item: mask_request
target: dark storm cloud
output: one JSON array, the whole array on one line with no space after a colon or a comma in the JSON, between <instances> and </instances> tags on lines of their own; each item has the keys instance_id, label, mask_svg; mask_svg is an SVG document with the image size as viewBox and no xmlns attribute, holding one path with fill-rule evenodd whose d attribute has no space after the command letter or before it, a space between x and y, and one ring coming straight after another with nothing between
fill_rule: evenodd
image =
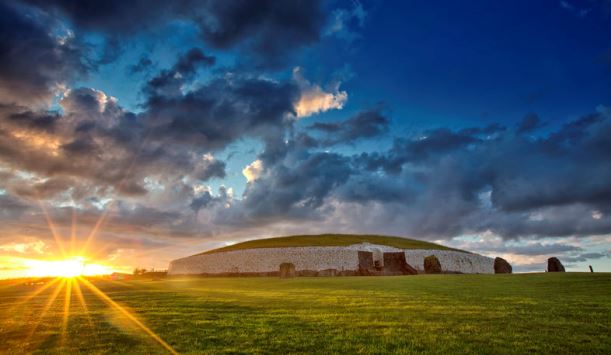
<instances>
[{"instance_id":1,"label":"dark storm cloud","mask_svg":"<svg viewBox=\"0 0 611 355\"><path fill-rule=\"evenodd\" d=\"M585 261L598 259L605 258L609 258L611 254L607 253L585 253L572 257L566 257L562 260L568 263L585 262Z\"/></svg>"},{"instance_id":2,"label":"dark storm cloud","mask_svg":"<svg viewBox=\"0 0 611 355\"><path fill-rule=\"evenodd\" d=\"M218 160L214 160L207 162L193 173L193 177L197 179L202 181L206 181L215 178L224 178L226 175L225 169L226 165L225 162Z\"/></svg>"},{"instance_id":3,"label":"dark storm cloud","mask_svg":"<svg viewBox=\"0 0 611 355\"><path fill-rule=\"evenodd\" d=\"M0 103L0 115L8 126L37 131L54 131L56 123L61 116L58 112L34 112L25 107L12 104L6 104Z\"/></svg>"},{"instance_id":4,"label":"dark storm cloud","mask_svg":"<svg viewBox=\"0 0 611 355\"><path fill-rule=\"evenodd\" d=\"M605 109L568 123L545 135L529 138L499 126L454 130L443 128L425 131L410 138L398 138L389 151L351 156L311 152L315 147L299 133L293 136L294 140L268 145L260 157L263 162L263 171L246 189L243 201L234 201L231 211L222 211L222 217L237 217L237 222L227 218L221 221L231 223L274 221L284 218L315 219L330 215L349 220L356 229L361 222L352 218L349 205L374 206L400 226L403 233L424 238L443 238L469 233L493 232L505 238L602 235L611 232L611 162L608 153L611 147L611 119ZM346 210L341 210L342 203L347 203Z\"/></svg>"},{"instance_id":5,"label":"dark storm cloud","mask_svg":"<svg viewBox=\"0 0 611 355\"><path fill-rule=\"evenodd\" d=\"M253 55L253 59L260 65L271 66L281 63L285 56L304 46L312 44L318 40L327 22L327 17L321 1L313 0L275 1L271 0L255 1L242 0L210 1L181 0L177 1L140 0L130 1L108 0L96 0L84 2L75 0L27 0L27 2L48 11L56 16L64 17L78 29L106 33L112 38L131 34L169 23L176 20L189 21L199 28L204 43L215 48L224 49L237 47Z\"/></svg>"},{"instance_id":6,"label":"dark storm cloud","mask_svg":"<svg viewBox=\"0 0 611 355\"><path fill-rule=\"evenodd\" d=\"M611 205L611 168L609 152L611 148L611 123L608 115L603 113L590 115L565 125L545 138L532 141L519 140L502 142L499 146L502 150L498 151L498 159L493 167L496 175L493 184L492 199L496 206L508 211L580 203L606 208Z\"/></svg>"},{"instance_id":7,"label":"dark storm cloud","mask_svg":"<svg viewBox=\"0 0 611 355\"><path fill-rule=\"evenodd\" d=\"M287 115L293 113L298 91L292 84L275 82L270 80L235 76L214 79L201 87L184 95L170 97L159 95L153 95L148 99L146 116L152 136L158 139L205 146L211 149L218 149L244 136L263 137L269 133L282 134L275 129L284 126Z\"/></svg>"},{"instance_id":8,"label":"dark storm cloud","mask_svg":"<svg viewBox=\"0 0 611 355\"><path fill-rule=\"evenodd\" d=\"M198 196L192 199L189 207L196 212L203 208L207 208L216 205L222 205L227 203L231 200L231 196L226 187L220 185L218 193L215 197L209 190L205 191Z\"/></svg>"},{"instance_id":9,"label":"dark storm cloud","mask_svg":"<svg viewBox=\"0 0 611 355\"><path fill-rule=\"evenodd\" d=\"M324 133L325 137L320 144L327 146L342 143L348 143L353 142L359 139L376 137L384 134L388 132L390 122L388 118L381 113L379 109L373 109L360 112L345 121L329 123L318 122L309 126L310 129Z\"/></svg>"},{"instance_id":10,"label":"dark storm cloud","mask_svg":"<svg viewBox=\"0 0 611 355\"><path fill-rule=\"evenodd\" d=\"M205 55L201 49L197 48L192 48L186 53L178 59L177 63L174 65L173 69L175 72L183 74L192 73L196 70L199 65L203 65L210 66L215 64L215 58L210 56Z\"/></svg>"},{"instance_id":11,"label":"dark storm cloud","mask_svg":"<svg viewBox=\"0 0 611 355\"><path fill-rule=\"evenodd\" d=\"M12 103L23 104L42 104L48 102L60 85L85 74L88 68L83 59L82 47L77 44L72 37L53 36L55 24L54 20L37 11L14 2L1 2L0 7L0 100L6 104Z\"/></svg>"},{"instance_id":12,"label":"dark storm cloud","mask_svg":"<svg viewBox=\"0 0 611 355\"><path fill-rule=\"evenodd\" d=\"M72 23L79 28L86 30L98 31L119 34L140 31L154 25L159 21L166 18L175 4L169 1L153 0L133 0L129 1L115 0L94 0L85 2L77 0L24 0L28 3L49 11L57 15L66 17Z\"/></svg>"},{"instance_id":13,"label":"dark storm cloud","mask_svg":"<svg viewBox=\"0 0 611 355\"><path fill-rule=\"evenodd\" d=\"M474 128L458 131L453 131L447 128L441 128L425 131L420 137L414 138L396 138L390 151L383 154L376 153L368 154L365 153L356 157L357 163L363 168L367 170L376 170L381 169L390 174L396 174L400 173L404 164L409 163L421 163L425 161L429 161L433 162L441 156L467 148L468 146L483 141L479 136L481 133L496 132L498 129L494 127L488 127L484 128Z\"/></svg>"},{"instance_id":14,"label":"dark storm cloud","mask_svg":"<svg viewBox=\"0 0 611 355\"><path fill-rule=\"evenodd\" d=\"M573 252L582 250L582 248L570 245L562 244L547 244L535 243L531 244L516 246L506 246L495 248L487 249L487 250L499 253L507 253L531 256L546 255L550 255L562 253Z\"/></svg>"},{"instance_id":15,"label":"dark storm cloud","mask_svg":"<svg viewBox=\"0 0 611 355\"><path fill-rule=\"evenodd\" d=\"M204 54L202 50L198 48L192 48L187 52L178 57L177 61L172 68L160 72L148 82L144 88L144 92L150 96L172 96L181 94L181 87L192 79L199 67L212 66L215 62L215 58Z\"/></svg>"},{"instance_id":16,"label":"dark storm cloud","mask_svg":"<svg viewBox=\"0 0 611 355\"><path fill-rule=\"evenodd\" d=\"M34 200L44 200L51 199L58 194L68 190L77 185L77 182L70 178L52 178L43 182L35 183L29 183L13 184L9 186L10 191L22 198L26 198Z\"/></svg>"},{"instance_id":17,"label":"dark storm cloud","mask_svg":"<svg viewBox=\"0 0 611 355\"><path fill-rule=\"evenodd\" d=\"M56 195L63 189L72 193L88 189L93 193L107 194L111 191L91 189L90 183L102 187L112 187L117 193L129 196L141 196L147 193L145 178L164 179L173 175L201 181L225 176L225 163L207 155L211 147L206 145L195 146L185 149L183 143L169 140L162 141L147 137L148 128L145 121L120 107L114 99L97 90L86 88L70 90L60 103L64 111L62 115L29 111L13 105L4 105L0 111L0 154L3 164L44 177L52 178L45 184L54 183L55 193L48 195L39 186L30 182L20 183L16 178L14 182L4 180L4 187L19 195L32 198Z\"/></svg>"},{"instance_id":18,"label":"dark storm cloud","mask_svg":"<svg viewBox=\"0 0 611 355\"><path fill-rule=\"evenodd\" d=\"M274 65L283 60L283 56L303 46L314 43L319 38L327 19L319 0L309 1L275 1L271 0L257 1L237 0L235 1L206 1L202 13L202 20L197 21L206 42L218 48L227 48L237 45L241 45L258 58L257 63L265 66Z\"/></svg>"},{"instance_id":19,"label":"dark storm cloud","mask_svg":"<svg viewBox=\"0 0 611 355\"><path fill-rule=\"evenodd\" d=\"M154 64L151 59L150 59L146 57L141 57L138 62L128 67L128 73L133 74L135 74L145 72L152 68Z\"/></svg>"},{"instance_id":20,"label":"dark storm cloud","mask_svg":"<svg viewBox=\"0 0 611 355\"><path fill-rule=\"evenodd\" d=\"M27 204L12 196L5 194L0 194L0 216L5 220L10 220L18 217L24 212L28 209Z\"/></svg>"},{"instance_id":21,"label":"dark storm cloud","mask_svg":"<svg viewBox=\"0 0 611 355\"><path fill-rule=\"evenodd\" d=\"M310 154L302 151L299 157L287 156L283 159L276 161L274 165L266 169L265 175L249 183L246 190L244 200L235 202L234 209L221 211L218 222L225 224L238 224L242 225L271 223L289 219L321 219L321 208L329 194L350 176L351 170L347 159L339 154L319 153Z\"/></svg>"}]
</instances>

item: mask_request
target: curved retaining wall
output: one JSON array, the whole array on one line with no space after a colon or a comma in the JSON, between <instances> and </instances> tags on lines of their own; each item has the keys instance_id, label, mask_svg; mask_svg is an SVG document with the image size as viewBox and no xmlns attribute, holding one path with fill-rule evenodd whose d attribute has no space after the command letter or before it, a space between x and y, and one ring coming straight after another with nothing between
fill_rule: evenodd
<instances>
[{"instance_id":1,"label":"curved retaining wall","mask_svg":"<svg viewBox=\"0 0 611 355\"><path fill-rule=\"evenodd\" d=\"M169 264L168 275L259 273L277 272L281 263L293 263L297 271L306 270L318 271L332 269L339 271L356 271L359 267L358 251L374 251L374 261L377 257L376 249L382 252L401 251L403 250L381 245L367 244L344 247L306 247L284 248L267 248L240 250L197 255L175 260ZM423 261L426 256L434 255L439 259L443 271L467 273L494 273L493 259L476 254L455 251L433 250L414 250L404 250L408 264L421 271L423 270Z\"/></svg>"},{"instance_id":2,"label":"curved retaining wall","mask_svg":"<svg viewBox=\"0 0 611 355\"><path fill-rule=\"evenodd\" d=\"M358 251L339 247L300 247L296 248L267 248L240 250L197 255L171 261L168 271L168 275L229 273L245 273L274 272L278 271L280 263L293 263L296 270L316 270L335 269L339 271L358 269Z\"/></svg>"},{"instance_id":3,"label":"curved retaining wall","mask_svg":"<svg viewBox=\"0 0 611 355\"><path fill-rule=\"evenodd\" d=\"M455 251L443 250L422 250L424 249L405 250L406 259L407 263L420 271L423 271L424 258L430 255L435 255L440 262L442 270L450 272L473 273L489 274L494 273L494 259L477 254L467 253Z\"/></svg>"}]
</instances>

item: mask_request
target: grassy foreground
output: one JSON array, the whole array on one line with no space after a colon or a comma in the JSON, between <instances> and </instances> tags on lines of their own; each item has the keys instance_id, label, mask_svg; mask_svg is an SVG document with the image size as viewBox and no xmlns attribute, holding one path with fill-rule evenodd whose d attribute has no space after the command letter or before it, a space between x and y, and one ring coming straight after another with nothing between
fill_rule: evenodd
<instances>
[{"instance_id":1,"label":"grassy foreground","mask_svg":"<svg viewBox=\"0 0 611 355\"><path fill-rule=\"evenodd\" d=\"M247 249L266 248L297 247L324 246L348 246L365 242L389 246L402 249L421 249L448 250L463 251L430 242L400 237L376 235L342 234L321 234L319 235L297 235L262 239L258 239L247 241L224 247L207 251L201 254Z\"/></svg>"},{"instance_id":2,"label":"grassy foreground","mask_svg":"<svg viewBox=\"0 0 611 355\"><path fill-rule=\"evenodd\" d=\"M611 273L502 275L429 275L386 277L299 278L286 280L271 278L215 278L127 282L91 281L103 292L127 310L179 353L220 353L224 352L273 353L513 353L517 352L560 353L611 353ZM81 286L87 309L80 304L75 289L55 291L51 287L28 300L27 296L41 286L14 285L9 281L2 281L0 289L0 353L21 353L31 351L47 353L165 353L164 349L123 313L104 302L93 291ZM53 292L58 296L53 303L48 301Z\"/></svg>"}]
</instances>

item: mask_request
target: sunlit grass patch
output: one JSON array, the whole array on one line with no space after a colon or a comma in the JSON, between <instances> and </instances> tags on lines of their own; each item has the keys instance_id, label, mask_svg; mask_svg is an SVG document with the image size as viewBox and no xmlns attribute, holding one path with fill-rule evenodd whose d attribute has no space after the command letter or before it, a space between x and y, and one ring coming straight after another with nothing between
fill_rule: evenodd
<instances>
[{"instance_id":1,"label":"sunlit grass patch","mask_svg":"<svg viewBox=\"0 0 611 355\"><path fill-rule=\"evenodd\" d=\"M259 352L268 353L371 353L375 352L488 353L540 352L549 353L608 353L611 348L611 274L566 274L494 275L428 275L389 277L300 278L285 280L274 278L203 278L119 283L92 279L91 283L179 353ZM35 351L51 352L166 353L166 349L130 321L117 307L112 307L88 287L80 287L87 305L86 311L73 293L67 324L63 324L66 292L59 292L55 301L36 328L36 332L28 341L28 335L53 291L50 287L24 303L20 302L37 288L29 286L15 286L0 289L0 352L16 353Z\"/></svg>"}]
</instances>

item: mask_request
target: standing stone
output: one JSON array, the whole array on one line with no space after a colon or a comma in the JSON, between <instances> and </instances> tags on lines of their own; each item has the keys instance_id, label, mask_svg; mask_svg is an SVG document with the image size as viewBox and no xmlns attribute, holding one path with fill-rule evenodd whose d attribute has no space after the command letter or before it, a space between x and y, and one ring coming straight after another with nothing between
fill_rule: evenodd
<instances>
[{"instance_id":1,"label":"standing stone","mask_svg":"<svg viewBox=\"0 0 611 355\"><path fill-rule=\"evenodd\" d=\"M358 274L362 276L366 276L370 275L373 270L374 272L374 267L373 254L372 252L364 251L358 251L358 257L359 261Z\"/></svg>"},{"instance_id":2,"label":"standing stone","mask_svg":"<svg viewBox=\"0 0 611 355\"><path fill-rule=\"evenodd\" d=\"M512 272L512 267L505 259L498 257L497 256L494 260L494 270L495 274L511 274Z\"/></svg>"},{"instance_id":3,"label":"standing stone","mask_svg":"<svg viewBox=\"0 0 611 355\"><path fill-rule=\"evenodd\" d=\"M430 274L438 274L442 272L441 265L438 259L435 255L429 255L431 256L427 256L424 260L424 267L425 273Z\"/></svg>"},{"instance_id":4,"label":"standing stone","mask_svg":"<svg viewBox=\"0 0 611 355\"><path fill-rule=\"evenodd\" d=\"M279 274L281 278L292 278L296 276L296 273L294 264L290 263L281 263L280 266Z\"/></svg>"},{"instance_id":5,"label":"standing stone","mask_svg":"<svg viewBox=\"0 0 611 355\"><path fill-rule=\"evenodd\" d=\"M548 264L547 271L550 272L565 272L565 269L563 265L558 258L554 257L552 257L548 259Z\"/></svg>"}]
</instances>

